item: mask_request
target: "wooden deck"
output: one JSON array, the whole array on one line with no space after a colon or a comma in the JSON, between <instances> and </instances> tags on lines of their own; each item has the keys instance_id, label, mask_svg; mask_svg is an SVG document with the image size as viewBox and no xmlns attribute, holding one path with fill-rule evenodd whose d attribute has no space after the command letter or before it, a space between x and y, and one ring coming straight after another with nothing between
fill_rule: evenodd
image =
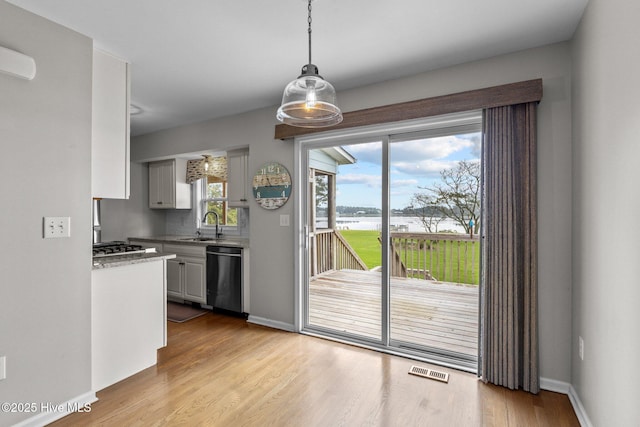
<instances>
[{"instance_id":1,"label":"wooden deck","mask_svg":"<svg viewBox=\"0 0 640 427\"><path fill-rule=\"evenodd\" d=\"M465 354L477 357L478 325L478 286L462 285L424 280L394 277L391 281L391 298L390 307L391 325L390 329L391 339ZM381 334L381 273L371 271L341 270L324 273L310 282L309 309L309 324L316 326L321 326L380 340Z\"/></svg>"}]
</instances>

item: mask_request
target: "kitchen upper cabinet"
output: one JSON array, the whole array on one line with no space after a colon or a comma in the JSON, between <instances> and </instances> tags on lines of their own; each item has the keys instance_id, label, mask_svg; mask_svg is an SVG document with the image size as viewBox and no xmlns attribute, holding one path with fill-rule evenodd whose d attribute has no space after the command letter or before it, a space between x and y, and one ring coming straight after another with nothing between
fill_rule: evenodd
<instances>
[{"instance_id":1,"label":"kitchen upper cabinet","mask_svg":"<svg viewBox=\"0 0 640 427\"><path fill-rule=\"evenodd\" d=\"M163 161L149 163L149 204L150 208L165 209L192 209L191 194L191 185L186 182L186 170L187 160L181 159L171 159Z\"/></svg>"},{"instance_id":2,"label":"kitchen upper cabinet","mask_svg":"<svg viewBox=\"0 0 640 427\"><path fill-rule=\"evenodd\" d=\"M231 151L227 152L227 167L228 179L227 183L228 195L227 199L229 207L248 207L249 193L248 162L249 154L247 150L241 150L237 151Z\"/></svg>"},{"instance_id":3,"label":"kitchen upper cabinet","mask_svg":"<svg viewBox=\"0 0 640 427\"><path fill-rule=\"evenodd\" d=\"M175 253L177 258L167 260L167 296L176 299L206 304L206 248L202 246L176 245L165 244L163 250L167 253Z\"/></svg>"},{"instance_id":4,"label":"kitchen upper cabinet","mask_svg":"<svg viewBox=\"0 0 640 427\"><path fill-rule=\"evenodd\" d=\"M93 57L92 106L92 197L100 198L128 199L130 194L130 125L129 116L130 94L130 69L128 63L107 53L94 49Z\"/></svg>"}]
</instances>

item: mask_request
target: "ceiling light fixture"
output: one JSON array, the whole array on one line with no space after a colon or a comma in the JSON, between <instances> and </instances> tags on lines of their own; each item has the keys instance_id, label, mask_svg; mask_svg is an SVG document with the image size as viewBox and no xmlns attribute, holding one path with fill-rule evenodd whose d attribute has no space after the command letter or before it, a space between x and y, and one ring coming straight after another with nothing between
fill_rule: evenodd
<instances>
[{"instance_id":1,"label":"ceiling light fixture","mask_svg":"<svg viewBox=\"0 0 640 427\"><path fill-rule=\"evenodd\" d=\"M299 127L318 128L336 125L343 120L342 112L336 104L336 95L335 90L331 84L323 79L318 73L318 67L311 62L311 35L312 31L311 4L312 0L308 0L308 31L309 59L308 64L304 65L300 76L285 87L281 105L277 113L277 119L286 124Z\"/></svg>"}]
</instances>

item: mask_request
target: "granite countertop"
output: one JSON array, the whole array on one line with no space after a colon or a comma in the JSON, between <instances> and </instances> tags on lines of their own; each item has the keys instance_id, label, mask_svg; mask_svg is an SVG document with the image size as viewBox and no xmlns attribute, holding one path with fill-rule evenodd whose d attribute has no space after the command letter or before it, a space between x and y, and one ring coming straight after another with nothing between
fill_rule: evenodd
<instances>
[{"instance_id":1,"label":"granite countertop","mask_svg":"<svg viewBox=\"0 0 640 427\"><path fill-rule=\"evenodd\" d=\"M203 246L215 245L224 246L232 246L245 248L249 248L249 239L245 237L235 236L228 236L224 235L216 239L203 236L200 239L193 236L177 235L163 235L161 236L139 237L129 237L129 240L143 241L148 242L155 242L190 245Z\"/></svg>"},{"instance_id":2,"label":"granite countertop","mask_svg":"<svg viewBox=\"0 0 640 427\"><path fill-rule=\"evenodd\" d=\"M164 259L171 259L177 256L174 254L168 254L153 252L148 252L144 253L134 253L102 257L93 258L93 270L100 269L109 268L141 263L156 261Z\"/></svg>"}]
</instances>

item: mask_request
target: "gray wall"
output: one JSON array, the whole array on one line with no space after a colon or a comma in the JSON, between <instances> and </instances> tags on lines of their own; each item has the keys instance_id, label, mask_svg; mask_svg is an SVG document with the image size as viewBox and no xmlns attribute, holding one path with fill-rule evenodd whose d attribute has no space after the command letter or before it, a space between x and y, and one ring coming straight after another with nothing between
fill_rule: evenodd
<instances>
[{"instance_id":1,"label":"gray wall","mask_svg":"<svg viewBox=\"0 0 640 427\"><path fill-rule=\"evenodd\" d=\"M0 355L7 356L7 378L0 382L0 402L63 402L89 392L91 387L90 342L91 220L91 88L92 40L0 1L0 45L34 56L38 73L32 82L0 74L0 198L2 205L0 220L2 243L0 247ZM43 216L71 216L71 238L43 239ZM11 425L34 414L0 413L0 425Z\"/></svg>"},{"instance_id":2,"label":"gray wall","mask_svg":"<svg viewBox=\"0 0 640 427\"><path fill-rule=\"evenodd\" d=\"M543 377L570 382L571 296L571 80L570 48L568 44L562 43L546 47L461 65L340 93L337 98L344 111L353 110L537 78L544 78L544 96L539 108L539 259L541 372ZM250 171L254 171L265 162L277 160L293 171L293 143L273 140L276 111L275 107L249 113L168 130L135 138L132 144L132 160L139 161L201 150L220 150L250 145ZM294 232L293 227L279 227L279 214L293 214L293 205L292 201L276 211L267 211L253 204L250 209L251 269L251 315L294 325Z\"/></svg>"},{"instance_id":3,"label":"gray wall","mask_svg":"<svg viewBox=\"0 0 640 427\"><path fill-rule=\"evenodd\" d=\"M150 209L148 201L148 186L149 180L147 163L131 162L131 171L130 200L102 199L101 204L102 242L121 240L125 241L132 236L152 236L165 234L166 211Z\"/></svg>"},{"instance_id":4,"label":"gray wall","mask_svg":"<svg viewBox=\"0 0 640 427\"><path fill-rule=\"evenodd\" d=\"M638 160L640 156L640 109L638 79L640 75L639 36L637 19L640 15L640 2L621 0L591 0L574 39L573 51L574 55L573 167L574 171L573 273L574 277L572 355L572 382L594 426L637 426L640 421L638 356L640 352L640 290L637 265L640 258L637 229L640 210L640 192L636 189L640 179ZM584 337L584 361L579 360L577 349L579 336Z\"/></svg>"}]
</instances>

